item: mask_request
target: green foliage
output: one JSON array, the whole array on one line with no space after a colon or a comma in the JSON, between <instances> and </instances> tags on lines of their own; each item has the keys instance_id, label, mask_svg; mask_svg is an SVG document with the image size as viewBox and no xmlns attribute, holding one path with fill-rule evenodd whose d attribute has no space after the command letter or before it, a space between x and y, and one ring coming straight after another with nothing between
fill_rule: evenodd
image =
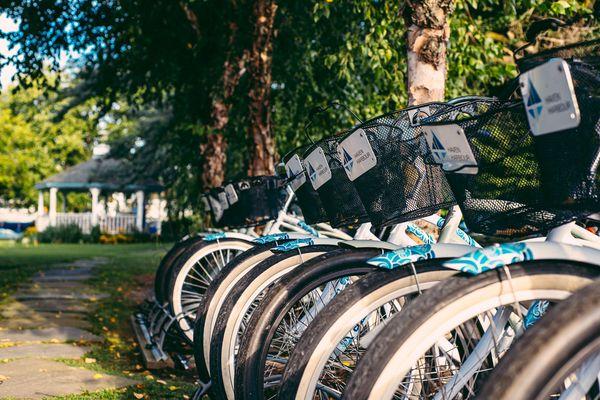
<instances>
[{"instance_id":1,"label":"green foliage","mask_svg":"<svg viewBox=\"0 0 600 400\"><path fill-rule=\"evenodd\" d=\"M66 105L56 94L49 95L40 89L33 88L10 95L5 93L0 97L0 200L10 201L15 205L27 206L36 204L37 194L34 185L41 180L85 159L89 156L89 144L96 135L96 130L88 109L82 105L69 110L60 121L56 121L55 116L59 109ZM80 204L82 199L73 197L71 204Z\"/></svg>"},{"instance_id":2,"label":"green foliage","mask_svg":"<svg viewBox=\"0 0 600 400\"><path fill-rule=\"evenodd\" d=\"M115 152L136 161L137 173L160 178L169 189L170 217L183 220L186 209L199 207L200 144L210 131L212 99L218 94L223 63L227 55L240 56L252 45L252 1L192 0L177 1L163 0L148 1L78 0L59 2L48 0L9 0L0 7L0 11L21 21L20 31L0 35L18 48L14 56L0 58L0 63L12 62L16 66L24 86L45 80L44 60L57 60L59 54L77 54L78 85L63 94L70 105L79 106L95 98L95 113L112 115ZM282 154L308 141L303 129L314 106L337 100L347 105L364 119L405 106L407 99L405 33L402 8L407 2L372 0L298 2L294 0L279 0L276 21L277 35L273 38L272 105L277 150ZM511 50L522 45L527 26L535 19L552 16L571 20L575 26L560 32L546 34L540 42L542 46L598 35L598 25L592 14L595 2L588 0L454 0L455 11L450 19L450 43L448 51L447 98L469 94L488 94L497 86L517 73ZM228 144L227 174L231 178L244 174L248 156L247 119L249 82L247 72L242 77L231 102L230 118L225 133ZM346 129L357 123L351 114L342 108L315 117L308 133L314 140ZM15 169L6 170L9 175L21 174L29 183L37 179ZM237 39L229 43L230 23L237 27ZM131 153L132 144L142 137L146 143ZM22 121L11 121L17 128ZM59 69L55 62L50 68Z\"/></svg>"},{"instance_id":3,"label":"green foliage","mask_svg":"<svg viewBox=\"0 0 600 400\"><path fill-rule=\"evenodd\" d=\"M92 227L92 228L89 235L90 241L92 243L99 243L100 239L101 233L100 227L96 225L97 226Z\"/></svg>"},{"instance_id":4,"label":"green foliage","mask_svg":"<svg viewBox=\"0 0 600 400\"><path fill-rule=\"evenodd\" d=\"M39 242L42 243L79 243L84 241L84 236L81 230L78 225L73 224L69 225L55 227L49 226L45 230L37 234Z\"/></svg>"},{"instance_id":5,"label":"green foliage","mask_svg":"<svg viewBox=\"0 0 600 400\"><path fill-rule=\"evenodd\" d=\"M74 244L81 243L90 243L94 244L99 243L106 244L129 243L146 243L156 241L157 237L145 232L134 231L128 234L103 234L98 226L93 227L89 234L84 234L78 225L74 224L52 227L47 227L44 231L36 233L39 243L46 243L59 244L70 243Z\"/></svg>"}]
</instances>

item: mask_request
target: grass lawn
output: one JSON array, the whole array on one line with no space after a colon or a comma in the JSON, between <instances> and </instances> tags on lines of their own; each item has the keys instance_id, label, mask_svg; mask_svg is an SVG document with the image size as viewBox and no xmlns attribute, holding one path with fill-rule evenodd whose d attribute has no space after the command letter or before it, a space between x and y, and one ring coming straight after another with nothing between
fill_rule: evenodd
<instances>
[{"instance_id":1,"label":"grass lawn","mask_svg":"<svg viewBox=\"0 0 600 400\"><path fill-rule=\"evenodd\" d=\"M140 380L141 384L123 390L112 390L91 394L61 397L62 400L167 399L183 399L191 397L193 387L191 378L175 371L160 372L155 374L143 370L139 353L130 325L129 317L143 297L143 293L151 286L154 273L160 259L170 246L166 244L136 244L118 245L64 244L42 245L36 247L10 246L0 244L0 306L14 290L17 284L26 280L36 272L46 269L49 264L93 257L105 257L110 261L97 269L98 273L91 283L95 290L111 295L107 299L99 300L95 315L90 316L93 332L105 338L105 343L94 345L86 357L96 359L92 364L81 361L63 361L69 364L94 370L101 374L113 374L131 377Z\"/></svg>"}]
</instances>

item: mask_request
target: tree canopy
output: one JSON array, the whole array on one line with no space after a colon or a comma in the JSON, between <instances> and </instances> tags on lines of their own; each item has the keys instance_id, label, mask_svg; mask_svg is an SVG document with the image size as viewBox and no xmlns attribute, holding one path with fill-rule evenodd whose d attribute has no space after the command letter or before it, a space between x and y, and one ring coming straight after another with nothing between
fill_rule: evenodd
<instances>
[{"instance_id":1,"label":"tree canopy","mask_svg":"<svg viewBox=\"0 0 600 400\"><path fill-rule=\"evenodd\" d=\"M31 88L12 95L5 94L0 97L0 200L4 202L12 201L13 205L24 206L35 204L38 195L33 186L43 179L85 159L90 155L90 145L93 141L97 132L94 122L94 108L83 105L70 109L58 122L54 119L57 109L64 107L55 95L44 97L42 89Z\"/></svg>"},{"instance_id":2,"label":"tree canopy","mask_svg":"<svg viewBox=\"0 0 600 400\"><path fill-rule=\"evenodd\" d=\"M406 88L406 26L402 15L415 1L354 0L350 1L318 0L303 2L288 0L126 0L7 0L0 8L0 12L20 22L18 31L0 34L18 51L13 55L0 58L0 63L16 65L20 86L43 85L52 88L61 82L47 79L47 71L59 71L59 58L69 55L78 82L63 93L66 109L94 101L100 113L113 111L114 102L127 103L127 118L133 122L127 135L120 135L117 145L143 138L144 146L134 153L123 151L126 156L137 159L141 171L158 175L171 190L170 195L180 209L197 204L206 157L214 157L215 145L225 152L218 160L225 163L223 173L230 178L247 173L256 143L249 134L258 114L266 111L252 108L257 85L269 86L264 101L271 121L267 128L275 139L277 153L282 154L307 141L303 128L313 107L336 99L365 118L405 106L408 98ZM450 22L450 41L448 47L446 97L489 93L491 89L517 73L510 50L523 43L526 26L537 18L552 16L568 19L573 25L562 32L548 34L540 45L554 45L598 34L598 26L593 14L595 3L590 0L454 0ZM315 117L309 133L315 139L351 126L356 122L350 113L341 108ZM252 72L261 61L269 61L269 82L256 82ZM256 47L265 31L271 43ZM272 31L262 25L268 22L269 12L273 12Z\"/></svg>"}]
</instances>

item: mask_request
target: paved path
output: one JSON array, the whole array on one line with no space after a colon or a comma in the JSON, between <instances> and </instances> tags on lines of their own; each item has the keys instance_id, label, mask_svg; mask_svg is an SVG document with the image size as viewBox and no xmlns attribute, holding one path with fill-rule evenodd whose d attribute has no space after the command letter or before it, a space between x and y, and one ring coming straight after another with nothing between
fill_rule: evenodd
<instances>
[{"instance_id":1,"label":"paved path","mask_svg":"<svg viewBox=\"0 0 600 400\"><path fill-rule=\"evenodd\" d=\"M89 348L89 344L103 340L89 331L90 324L87 320L88 313L92 311L95 302L107 295L92 292L86 281L92 277L94 268L104 263L105 259L88 259L66 264L57 265L35 276L31 283L23 284L12 298L11 302L0 310L0 398L23 399L39 399L126 386L137 383L130 379L102 374L85 369L68 366L56 359L82 359Z\"/></svg>"}]
</instances>

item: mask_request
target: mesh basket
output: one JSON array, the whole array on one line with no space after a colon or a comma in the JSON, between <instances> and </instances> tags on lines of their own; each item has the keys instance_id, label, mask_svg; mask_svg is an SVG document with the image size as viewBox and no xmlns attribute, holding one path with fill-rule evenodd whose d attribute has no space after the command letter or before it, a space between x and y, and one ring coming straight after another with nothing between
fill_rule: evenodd
<instances>
[{"instance_id":1,"label":"mesh basket","mask_svg":"<svg viewBox=\"0 0 600 400\"><path fill-rule=\"evenodd\" d=\"M411 119L415 120L424 112L435 112L447 106L441 103L430 103L381 116L360 125L366 134L377 160L377 165L360 176L353 183L374 226L381 227L412 220L432 214L442 208L450 207L455 204L454 196L440 167L432 164L426 164L424 158L429 152L419 129L412 126Z\"/></svg>"},{"instance_id":2,"label":"mesh basket","mask_svg":"<svg viewBox=\"0 0 600 400\"><path fill-rule=\"evenodd\" d=\"M454 107L424 120L422 125L455 124L462 128L468 140L478 165L478 173L474 175L449 173L447 177L470 229L481 233L505 236L522 236L546 231L552 228L597 212L599 208L597 184L597 160L600 143L598 136L600 130L597 99L584 97L585 87L580 80L575 79L582 116L582 122L578 128L542 136L534 137L530 134L528 122L522 102L479 101Z\"/></svg>"},{"instance_id":3,"label":"mesh basket","mask_svg":"<svg viewBox=\"0 0 600 400\"><path fill-rule=\"evenodd\" d=\"M277 218L279 210L282 208L282 195L281 191L283 184L283 180L274 176L260 176L256 177L250 177L231 183L237 196L237 201L229 201L229 207L223 212L223 216L218 222L218 226L226 226L231 228L238 227L244 227L260 225Z\"/></svg>"},{"instance_id":4,"label":"mesh basket","mask_svg":"<svg viewBox=\"0 0 600 400\"><path fill-rule=\"evenodd\" d=\"M324 138L308 148L304 155L306 156L318 147L322 149L328 164L331 171L331 179L318 188L317 191L328 216L331 226L336 227L347 226L369 221L369 219L362 202L354 186L347 176L339 159L337 151L338 141L338 137ZM308 180L307 184L312 186Z\"/></svg>"},{"instance_id":5,"label":"mesh basket","mask_svg":"<svg viewBox=\"0 0 600 400\"><path fill-rule=\"evenodd\" d=\"M593 66L597 68L600 64L600 39L597 39L555 48L547 50L520 58L516 60L519 71L524 72L542 64L552 58L562 58L572 65L581 62Z\"/></svg>"},{"instance_id":6,"label":"mesh basket","mask_svg":"<svg viewBox=\"0 0 600 400\"><path fill-rule=\"evenodd\" d=\"M295 191L295 196L298 204L302 212L303 218L306 223L310 225L328 221L328 216L325 210L320 197L318 193L315 191L307 177L307 181ZM285 163L296 154L297 154L302 161L303 154L309 146L303 146L290 153L283 157L283 162Z\"/></svg>"}]
</instances>

